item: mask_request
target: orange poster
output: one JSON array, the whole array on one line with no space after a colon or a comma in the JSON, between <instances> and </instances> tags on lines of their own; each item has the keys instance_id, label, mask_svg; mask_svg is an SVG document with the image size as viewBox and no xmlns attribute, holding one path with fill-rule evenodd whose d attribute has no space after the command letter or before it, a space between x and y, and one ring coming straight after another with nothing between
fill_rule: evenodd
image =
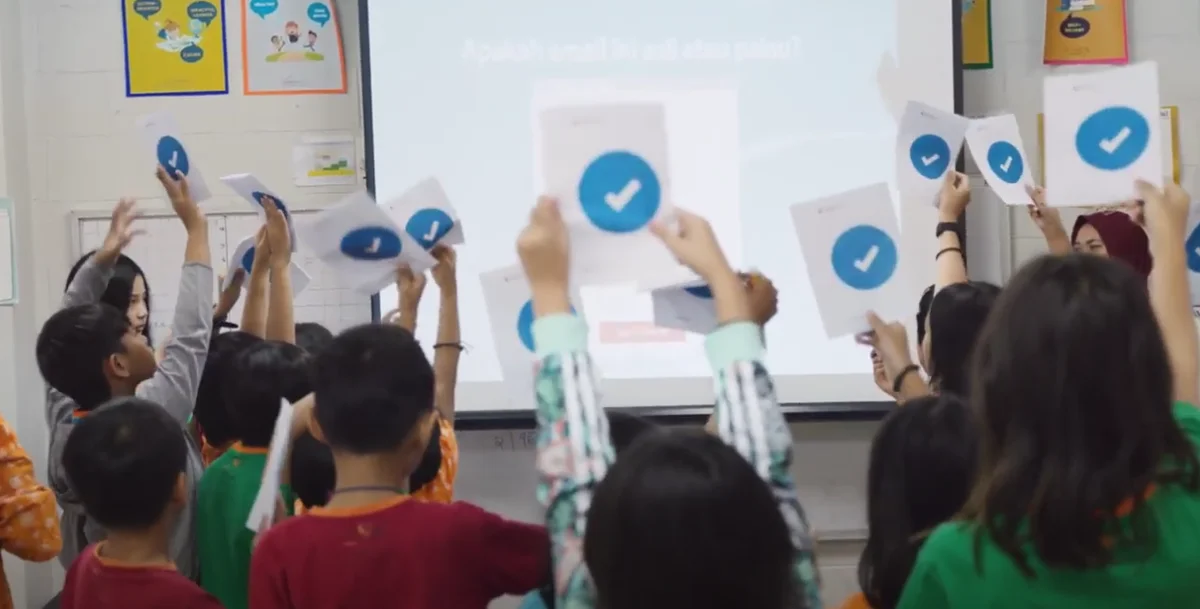
<instances>
[{"instance_id":1,"label":"orange poster","mask_svg":"<svg viewBox=\"0 0 1200 609\"><path fill-rule=\"evenodd\" d=\"M1129 63L1129 56L1125 0L1046 0L1046 13L1044 43L1044 65L1101 64L1123 65Z\"/></svg>"}]
</instances>

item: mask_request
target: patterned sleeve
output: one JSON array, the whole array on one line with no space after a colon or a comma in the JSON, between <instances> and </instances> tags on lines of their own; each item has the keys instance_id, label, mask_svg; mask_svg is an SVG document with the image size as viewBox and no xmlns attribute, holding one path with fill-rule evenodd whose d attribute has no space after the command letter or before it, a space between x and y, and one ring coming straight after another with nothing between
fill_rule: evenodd
<instances>
[{"instance_id":1,"label":"patterned sleeve","mask_svg":"<svg viewBox=\"0 0 1200 609\"><path fill-rule=\"evenodd\" d=\"M595 606L592 584L583 559L583 539L593 490L606 473L614 457L605 416L598 399L597 381L591 358L587 352L586 323L572 315L553 315L536 320L533 332L541 362L535 385L537 408L537 466L540 477L537 491L539 500L546 507L547 529L550 538L554 588L556 596L555 606L561 609L590 609Z\"/></svg>"},{"instance_id":2,"label":"patterned sleeve","mask_svg":"<svg viewBox=\"0 0 1200 609\"><path fill-rule=\"evenodd\" d=\"M11 428L4 420L0 418L0 540L4 549L22 559L33 561L46 561L58 555L62 545L55 497L52 491L34 478L33 464Z\"/></svg>"},{"instance_id":3,"label":"patterned sleeve","mask_svg":"<svg viewBox=\"0 0 1200 609\"><path fill-rule=\"evenodd\" d=\"M747 322L739 322L723 326L708 336L706 346L714 374L716 397L715 422L719 436L742 455L770 486L789 529L795 552L795 573L808 609L822 608L812 535L804 512L799 502L790 472L793 439L776 397L772 378L762 363L763 347L758 325Z\"/></svg>"}]
</instances>

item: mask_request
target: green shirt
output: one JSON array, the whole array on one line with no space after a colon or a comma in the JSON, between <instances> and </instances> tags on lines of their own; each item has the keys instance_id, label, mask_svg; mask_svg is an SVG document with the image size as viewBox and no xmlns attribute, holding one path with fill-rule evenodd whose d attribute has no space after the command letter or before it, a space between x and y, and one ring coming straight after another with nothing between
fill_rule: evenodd
<instances>
[{"instance_id":1,"label":"green shirt","mask_svg":"<svg viewBox=\"0 0 1200 609\"><path fill-rule=\"evenodd\" d=\"M924 545L899 601L898 609L1134 609L1194 607L1200 602L1200 496L1175 485L1159 486L1141 509L1150 511L1160 534L1153 553L1149 558L1123 559L1119 556L1113 564L1101 569L1077 570L1049 568L1036 557L1031 543L1025 550L1036 577L1026 577L1003 551L986 535L980 537L980 569L976 569L973 524L951 522L938 527ZM1200 409L1179 402L1173 406L1176 421L1193 444L1200 447Z\"/></svg>"},{"instance_id":2,"label":"green shirt","mask_svg":"<svg viewBox=\"0 0 1200 609\"><path fill-rule=\"evenodd\" d=\"M204 590L216 597L226 609L247 609L249 569L254 533L246 527L246 523L261 484L267 457L266 449L247 448L237 444L213 462L205 472L200 482L197 501L196 532L198 557L201 567L200 582ZM290 490L283 486L284 503L291 509Z\"/></svg>"}]
</instances>

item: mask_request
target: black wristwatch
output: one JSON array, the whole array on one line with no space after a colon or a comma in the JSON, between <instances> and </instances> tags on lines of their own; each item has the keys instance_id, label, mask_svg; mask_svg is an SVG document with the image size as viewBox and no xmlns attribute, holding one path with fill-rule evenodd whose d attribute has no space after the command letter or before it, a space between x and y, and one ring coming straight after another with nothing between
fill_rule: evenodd
<instances>
[{"instance_id":1,"label":"black wristwatch","mask_svg":"<svg viewBox=\"0 0 1200 609\"><path fill-rule=\"evenodd\" d=\"M961 241L961 234L959 233L960 227L958 222L939 222L936 226L935 238L939 238L944 232L951 231L955 233Z\"/></svg>"}]
</instances>

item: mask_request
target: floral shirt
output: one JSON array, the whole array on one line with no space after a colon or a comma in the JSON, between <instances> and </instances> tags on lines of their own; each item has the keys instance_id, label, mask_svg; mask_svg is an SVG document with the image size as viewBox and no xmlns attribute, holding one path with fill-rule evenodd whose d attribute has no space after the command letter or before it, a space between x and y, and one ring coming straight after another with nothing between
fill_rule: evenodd
<instances>
[{"instance_id":1,"label":"floral shirt","mask_svg":"<svg viewBox=\"0 0 1200 609\"><path fill-rule=\"evenodd\" d=\"M587 349L586 323L572 315L553 315L536 320L533 331L541 362L536 384L538 431L539 500L547 509L547 529L551 538L556 607L567 609L592 609L596 604L593 588L583 557L583 540L593 491L615 458L599 396L599 382ZM720 437L745 457L771 488L790 532L795 554L795 574L808 609L822 608L811 532L790 474L793 439L778 404L772 380L762 363L763 345L758 325L746 322L725 325L707 336L706 347L714 373L716 398L715 423Z\"/></svg>"}]
</instances>

